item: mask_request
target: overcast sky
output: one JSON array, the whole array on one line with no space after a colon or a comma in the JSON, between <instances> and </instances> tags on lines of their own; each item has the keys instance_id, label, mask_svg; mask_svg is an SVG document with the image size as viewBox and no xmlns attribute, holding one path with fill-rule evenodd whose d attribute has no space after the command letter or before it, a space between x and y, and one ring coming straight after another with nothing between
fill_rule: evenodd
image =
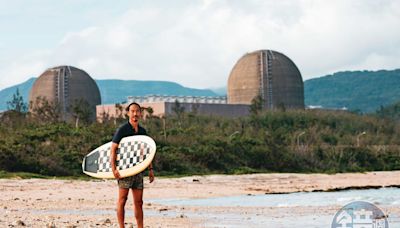
<instances>
[{"instance_id":1,"label":"overcast sky","mask_svg":"<svg viewBox=\"0 0 400 228\"><path fill-rule=\"evenodd\" d=\"M400 0L334 0L330 1L262 0L201 0L183 1L167 0L152 1L66 0L11 0L0 0L0 89L20 83L32 77L37 77L48 68L59 65L70 65L83 69L96 79L124 79L173 81L189 87L198 88L212 88L225 86L231 69L238 59L247 52L262 49L269 49L282 52L295 62L302 74L304 80L343 70L371 70L400 68Z\"/></svg>"}]
</instances>

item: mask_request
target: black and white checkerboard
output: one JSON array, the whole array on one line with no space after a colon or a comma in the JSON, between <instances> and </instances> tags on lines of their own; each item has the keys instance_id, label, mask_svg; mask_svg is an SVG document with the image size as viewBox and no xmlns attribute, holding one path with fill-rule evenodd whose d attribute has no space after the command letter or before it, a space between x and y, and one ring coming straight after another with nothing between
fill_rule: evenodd
<instances>
[{"instance_id":1,"label":"black and white checkerboard","mask_svg":"<svg viewBox=\"0 0 400 228\"><path fill-rule=\"evenodd\" d=\"M126 177L135 175L141 172L150 165L155 156L156 150L156 145L153 139L144 135L137 135L125 137L120 141L117 152L116 165L120 173L121 177ZM110 156L111 152L110 149L113 142L109 142L95 149L85 156L82 162L82 169L85 174L97 178L115 178L111 168Z\"/></svg>"},{"instance_id":2,"label":"black and white checkerboard","mask_svg":"<svg viewBox=\"0 0 400 228\"><path fill-rule=\"evenodd\" d=\"M117 151L117 156L116 163L118 170L122 170L130 168L144 161L150 152L150 147L147 143L143 142L126 142L124 143L120 143L119 147ZM108 172L112 171L111 167L110 156L110 147L108 147L99 151L98 166L98 172Z\"/></svg>"}]
</instances>

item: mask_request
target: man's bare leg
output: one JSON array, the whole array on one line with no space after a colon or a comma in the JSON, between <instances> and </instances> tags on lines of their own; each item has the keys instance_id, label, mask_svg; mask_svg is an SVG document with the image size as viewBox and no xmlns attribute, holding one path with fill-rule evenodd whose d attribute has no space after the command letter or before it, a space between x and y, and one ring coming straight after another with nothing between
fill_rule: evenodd
<instances>
[{"instance_id":1,"label":"man's bare leg","mask_svg":"<svg viewBox=\"0 0 400 228\"><path fill-rule=\"evenodd\" d=\"M137 224L138 228L143 228L143 210L142 205L143 207L143 198L142 200L143 194L143 189L132 189L133 194L134 206L134 211Z\"/></svg>"},{"instance_id":2,"label":"man's bare leg","mask_svg":"<svg viewBox=\"0 0 400 228\"><path fill-rule=\"evenodd\" d=\"M117 205L117 215L119 226L120 228L124 228L124 220L125 212L124 208L126 203L129 191L129 189L121 188L119 188L119 195Z\"/></svg>"}]
</instances>

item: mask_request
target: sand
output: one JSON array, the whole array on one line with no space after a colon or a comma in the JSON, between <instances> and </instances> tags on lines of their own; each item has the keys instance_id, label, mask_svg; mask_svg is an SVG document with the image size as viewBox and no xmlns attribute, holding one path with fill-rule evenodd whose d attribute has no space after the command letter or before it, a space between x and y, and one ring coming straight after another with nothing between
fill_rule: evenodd
<instances>
[{"instance_id":1,"label":"sand","mask_svg":"<svg viewBox=\"0 0 400 228\"><path fill-rule=\"evenodd\" d=\"M263 215L263 219L268 221L269 227L290 227L275 222L282 216L326 216L327 220L337 211L338 207L308 207L304 208L289 207L227 207L223 205L217 206L193 206L167 205L156 202L160 200L177 199L202 199L207 198L252 195L261 195L275 193L283 193L317 191L322 191L352 187L400 186L400 171L384 172L348 173L331 175L323 174L305 174L283 173L239 175L224 175L194 176L178 178L156 178L155 182L151 184L145 179L144 201L145 227L217 227L223 213L223 219L230 220L231 227L239 227L244 224L258 224L253 227L260 227L255 217ZM117 196L117 186L115 180L98 180L94 179L90 181L50 179L0 179L0 227L15 227L19 226L42 227L117 227L115 208ZM126 207L126 225L135 227L132 209L132 197L130 194ZM393 213L400 214L399 208L387 208ZM242 221L247 218L248 222Z\"/></svg>"}]
</instances>

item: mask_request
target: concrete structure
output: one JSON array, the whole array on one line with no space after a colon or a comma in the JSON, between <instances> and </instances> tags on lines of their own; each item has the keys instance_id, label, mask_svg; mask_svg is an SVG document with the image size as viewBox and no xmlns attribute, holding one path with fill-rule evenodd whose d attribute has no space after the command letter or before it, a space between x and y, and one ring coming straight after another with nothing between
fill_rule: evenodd
<instances>
[{"instance_id":1,"label":"concrete structure","mask_svg":"<svg viewBox=\"0 0 400 228\"><path fill-rule=\"evenodd\" d=\"M70 66L59 66L48 69L35 81L30 93L29 99L32 105L36 105L36 100L38 97L42 97L55 104L58 104L61 110L62 118L64 120L70 120L72 117L72 112L71 108L74 103L81 99L86 101L89 105L90 110L92 110L92 114L91 119L95 119L96 104L97 105L101 103L100 91L95 81L83 70Z\"/></svg>"},{"instance_id":2,"label":"concrete structure","mask_svg":"<svg viewBox=\"0 0 400 228\"><path fill-rule=\"evenodd\" d=\"M138 103L147 103L168 102L173 102L177 101L181 103L195 103L216 104L226 104L227 102L227 98L223 96L216 97L200 96L179 96L157 95L149 95L147 96L129 96L127 99L127 103L135 102Z\"/></svg>"},{"instance_id":3,"label":"concrete structure","mask_svg":"<svg viewBox=\"0 0 400 228\"><path fill-rule=\"evenodd\" d=\"M156 95L128 97L127 103L136 102L145 107L151 107L155 116L174 115L175 100L179 102L186 112L192 112L194 109L198 114L205 115L216 115L232 117L244 116L248 115L251 102L259 94L264 100L263 109L272 110L280 107L296 109L304 109L304 94L303 81L300 72L296 66L288 57L281 53L269 50L259 50L245 55L236 63L231 72L228 81L228 92L227 97L204 97L182 96L168 96ZM101 120L104 115L111 117L119 116L121 113L116 107L116 105L99 105L97 108L97 118ZM122 116L126 113L122 111Z\"/></svg>"},{"instance_id":4,"label":"concrete structure","mask_svg":"<svg viewBox=\"0 0 400 228\"><path fill-rule=\"evenodd\" d=\"M200 103L179 103L180 107L184 107L184 112L193 112L197 114L204 115L212 115L232 117L245 116L249 114L249 105L236 105L222 104ZM153 115L161 117L175 114L174 109L176 106L175 102L166 102L163 101L159 102L146 103L140 102L138 103L145 109L149 107L153 108ZM124 117L125 111L125 107L130 103L126 103L121 105L122 109L122 113L117 109L115 104L105 105L97 105L96 110L98 121L102 121L105 116L112 117L117 117L119 116ZM148 113L144 111L144 115L145 117Z\"/></svg>"},{"instance_id":5,"label":"concrete structure","mask_svg":"<svg viewBox=\"0 0 400 228\"><path fill-rule=\"evenodd\" d=\"M304 108L304 94L303 81L300 72L296 66L288 57L281 53L269 50L261 50L249 53L240 58L231 71L228 81L228 104L251 104L252 99L258 95L262 96L264 103L264 109L272 110L281 106L288 108Z\"/></svg>"}]
</instances>

